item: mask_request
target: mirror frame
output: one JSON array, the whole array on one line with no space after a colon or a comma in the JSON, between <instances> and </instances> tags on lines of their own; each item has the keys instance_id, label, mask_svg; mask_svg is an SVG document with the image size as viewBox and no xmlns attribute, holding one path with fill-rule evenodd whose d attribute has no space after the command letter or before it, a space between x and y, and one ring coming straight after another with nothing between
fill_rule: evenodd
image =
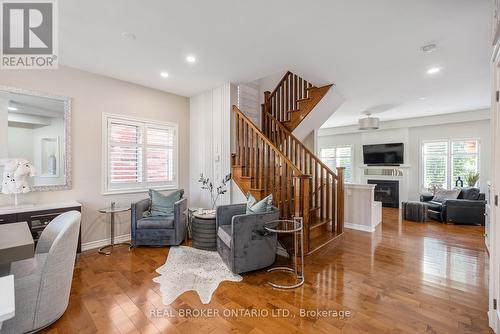
<instances>
[{"instance_id":1,"label":"mirror frame","mask_svg":"<svg viewBox=\"0 0 500 334\"><path fill-rule=\"evenodd\" d=\"M72 189L72 152L71 145L72 141L71 134L71 98L68 97L50 94L38 91L24 89L5 86L0 85L0 91L4 91L10 93L27 95L58 100L64 102L64 140L65 146L63 150L65 157L65 166L64 171L65 179L65 183L60 185L35 186L31 186L31 192L53 191L68 190Z\"/></svg>"}]
</instances>

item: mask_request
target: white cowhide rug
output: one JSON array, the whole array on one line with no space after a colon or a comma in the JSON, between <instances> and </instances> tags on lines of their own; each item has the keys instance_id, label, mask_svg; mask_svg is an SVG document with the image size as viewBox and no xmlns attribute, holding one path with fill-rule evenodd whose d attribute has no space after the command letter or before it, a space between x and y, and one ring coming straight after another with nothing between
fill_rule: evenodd
<instances>
[{"instance_id":1,"label":"white cowhide rug","mask_svg":"<svg viewBox=\"0 0 500 334\"><path fill-rule=\"evenodd\" d=\"M190 247L180 246L170 248L166 264L155 270L161 275L153 279L153 281L159 283L163 298L163 303L167 305L171 304L175 299L185 292L192 290L197 292L203 304L209 304L213 294L221 282L226 280L231 281L238 282L242 280L241 275L233 274L230 270L224 263L217 252L206 251L197 249Z\"/></svg>"}]
</instances>

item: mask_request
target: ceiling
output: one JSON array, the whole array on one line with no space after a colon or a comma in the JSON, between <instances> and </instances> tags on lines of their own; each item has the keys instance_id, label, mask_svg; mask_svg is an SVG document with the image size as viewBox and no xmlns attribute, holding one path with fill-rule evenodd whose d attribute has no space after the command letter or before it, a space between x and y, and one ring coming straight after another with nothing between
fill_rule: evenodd
<instances>
[{"instance_id":1,"label":"ceiling","mask_svg":"<svg viewBox=\"0 0 500 334\"><path fill-rule=\"evenodd\" d=\"M205 1L179 0L175 1L155 0L146 1L128 0L65 0L59 2L60 14L60 62L65 65L182 95L191 96L227 82L246 82L287 70L299 73L315 84L335 83L337 92L345 101L322 127L354 124L364 111L374 109L382 120L389 120L486 108L490 105L489 58L491 51L491 0L317 0L313 1L279 0L215 0ZM437 43L437 51L426 55L419 49L427 43ZM427 75L425 70L434 66L442 67L442 71L434 76ZM193 64L185 62L186 55L195 55L198 61ZM135 40L123 38L123 32L130 32L137 36ZM163 70L170 74L166 79L159 75Z\"/></svg>"}]
</instances>

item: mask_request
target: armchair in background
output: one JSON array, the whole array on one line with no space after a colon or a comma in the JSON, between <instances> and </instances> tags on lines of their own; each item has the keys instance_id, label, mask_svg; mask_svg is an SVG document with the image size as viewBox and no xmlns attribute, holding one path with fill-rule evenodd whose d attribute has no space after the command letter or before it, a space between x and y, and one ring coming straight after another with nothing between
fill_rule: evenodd
<instances>
[{"instance_id":1,"label":"armchair in background","mask_svg":"<svg viewBox=\"0 0 500 334\"><path fill-rule=\"evenodd\" d=\"M154 216L144 217L144 213L151 209L151 199L146 199L131 204L131 242L133 247L140 246L168 246L181 244L185 238L187 226L187 198L183 198L174 203L173 215L159 216Z\"/></svg>"}]
</instances>

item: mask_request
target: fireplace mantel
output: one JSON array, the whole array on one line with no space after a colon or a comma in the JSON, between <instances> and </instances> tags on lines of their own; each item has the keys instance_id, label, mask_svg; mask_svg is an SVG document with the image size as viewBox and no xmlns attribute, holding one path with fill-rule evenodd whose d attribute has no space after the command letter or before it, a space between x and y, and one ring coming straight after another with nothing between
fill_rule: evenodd
<instances>
[{"instance_id":1,"label":"fireplace mantel","mask_svg":"<svg viewBox=\"0 0 500 334\"><path fill-rule=\"evenodd\" d=\"M364 184L368 184L368 180L399 181L399 202L408 201L409 178L410 170L411 166L404 164L399 166L372 166L362 165L358 167L361 171L360 176L360 181Z\"/></svg>"}]
</instances>

